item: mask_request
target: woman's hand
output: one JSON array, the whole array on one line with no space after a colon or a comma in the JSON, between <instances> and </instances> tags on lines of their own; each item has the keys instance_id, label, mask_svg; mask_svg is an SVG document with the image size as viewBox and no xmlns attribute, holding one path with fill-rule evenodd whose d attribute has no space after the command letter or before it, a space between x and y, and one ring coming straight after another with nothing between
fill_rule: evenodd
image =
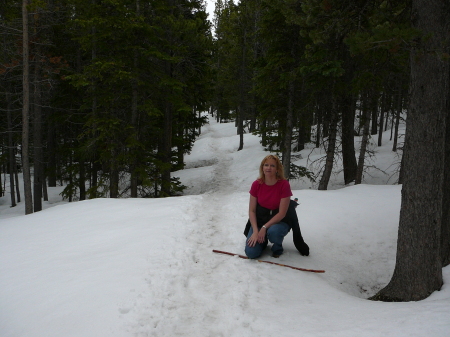
<instances>
[{"instance_id":1,"label":"woman's hand","mask_svg":"<svg viewBox=\"0 0 450 337\"><path fill-rule=\"evenodd\" d=\"M259 233L255 232L253 232L252 236L249 238L247 242L249 247L254 247L258 241L259 237Z\"/></svg>"},{"instance_id":2,"label":"woman's hand","mask_svg":"<svg viewBox=\"0 0 450 337\"><path fill-rule=\"evenodd\" d=\"M263 243L265 240L265 238L267 233L265 232L268 230L264 227L263 227L259 230L258 237L258 241L259 243Z\"/></svg>"}]
</instances>

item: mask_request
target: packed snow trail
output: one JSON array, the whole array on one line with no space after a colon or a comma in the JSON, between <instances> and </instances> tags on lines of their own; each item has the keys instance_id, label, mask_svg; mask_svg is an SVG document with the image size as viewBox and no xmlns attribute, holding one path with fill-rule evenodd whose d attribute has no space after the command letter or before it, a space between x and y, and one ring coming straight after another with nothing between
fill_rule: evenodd
<instances>
[{"instance_id":1,"label":"packed snow trail","mask_svg":"<svg viewBox=\"0 0 450 337\"><path fill-rule=\"evenodd\" d=\"M244 239L241 230L236 231L236 227L244 227L249 194L243 192L236 201L236 187L230 171L230 164L233 159L230 155L220 150L221 139L214 135L214 127L208 125L204 132L209 143L209 153L216 155L208 161L213 164L211 180L207 185L209 190L198 196L192 196L195 200L187 203L179 202L184 214L177 229L180 233L177 240L184 241L181 245L182 249L168 249L167 253L172 255L164 257L171 266L163 270L151 270L148 279L150 292L141 297L141 303L135 307L143 306L138 326L133 329L137 336L236 336L243 329L249 328L252 324L252 313L254 306L249 304L248 294L252 288L259 288L267 281L262 277L263 271L257 269L251 270L238 259L217 257L212 254L212 249L219 247L236 249L236 245L243 245ZM228 320L230 316L236 321L231 324ZM224 278L230 279L223 288ZM190 324L177 324L181 320ZM224 264L234 266L221 268ZM232 205L239 205L238 210ZM219 284L223 289L218 290ZM156 317L151 314L157 312ZM232 275L229 270L234 270ZM256 278L259 282L255 283Z\"/></svg>"}]
</instances>

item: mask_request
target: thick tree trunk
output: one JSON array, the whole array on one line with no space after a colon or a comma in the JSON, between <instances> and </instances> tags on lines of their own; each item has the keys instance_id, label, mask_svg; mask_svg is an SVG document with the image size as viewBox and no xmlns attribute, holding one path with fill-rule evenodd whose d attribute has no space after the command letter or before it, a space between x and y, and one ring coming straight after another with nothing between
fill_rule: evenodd
<instances>
[{"instance_id":1,"label":"thick tree trunk","mask_svg":"<svg viewBox=\"0 0 450 337\"><path fill-rule=\"evenodd\" d=\"M442 265L446 266L450 264L450 170L447 168L450 168L450 116L447 116L446 130L445 145L445 162L444 179L443 194L444 192L443 201L443 209L441 235L441 255Z\"/></svg>"},{"instance_id":2,"label":"thick tree trunk","mask_svg":"<svg viewBox=\"0 0 450 337\"><path fill-rule=\"evenodd\" d=\"M22 7L23 31L23 96L22 119L22 161L24 185L25 203L25 214L29 214L33 213L32 193L29 154L29 116L30 100L29 61L29 45L28 22L28 0L23 0Z\"/></svg>"},{"instance_id":3,"label":"thick tree trunk","mask_svg":"<svg viewBox=\"0 0 450 337\"><path fill-rule=\"evenodd\" d=\"M404 175L398 236L396 265L391 282L373 298L388 301L417 301L426 298L433 292L440 289L443 283L442 273L441 234L444 210L449 207L444 189L448 188L445 177L446 147L446 123L450 123L448 96L449 98L449 58L442 57L448 50L450 3L446 1L412 0L413 25L424 34L417 47L411 54L411 94L406 129L405 146L403 159L407 168Z\"/></svg>"}]
</instances>

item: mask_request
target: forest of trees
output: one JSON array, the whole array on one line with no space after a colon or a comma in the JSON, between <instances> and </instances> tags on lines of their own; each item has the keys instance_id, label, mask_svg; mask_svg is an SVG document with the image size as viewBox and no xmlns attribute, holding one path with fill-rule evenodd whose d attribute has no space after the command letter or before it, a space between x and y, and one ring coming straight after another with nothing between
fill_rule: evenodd
<instances>
[{"instance_id":1,"label":"forest of trees","mask_svg":"<svg viewBox=\"0 0 450 337\"><path fill-rule=\"evenodd\" d=\"M0 108L5 117L1 121L1 171L9 175L11 206L25 197L27 213L43 209L41 200L46 198L46 186L65 185L63 197L71 201L99 197L162 197L177 194L184 188L169 172L183 168L183 156L189 152L205 120L199 112L209 111L220 121L236 121L242 150L244 131L261 134L263 146L281 154L287 176L312 175L304 168L291 164L291 151L300 151L309 141L326 148L327 154L317 175L319 189L327 189L335 157L343 157L345 183L361 183L367 142L370 137L377 137L380 144L383 131L390 128L396 152L398 124L408 101L409 71L409 50L417 32L411 25L411 5L410 1L286 0L270 0L216 1L214 17L208 20L204 1L172 0L161 1L125 0L24 0L20 1L3 1L0 9L2 48L0 59ZM25 184L25 196L20 195L17 186L17 173L22 171ZM355 154L354 135L362 135L361 153Z\"/></svg>"},{"instance_id":2,"label":"forest of trees","mask_svg":"<svg viewBox=\"0 0 450 337\"><path fill-rule=\"evenodd\" d=\"M1 121L1 170L9 174L12 207L23 197L17 189L17 172L24 172L26 213L41 210L47 186L65 185L63 197L72 200L105 196L158 197L171 195L181 189L180 182L171 178L170 171L183 168L183 157L190 149L205 119L199 116L199 111L205 110L211 93L211 62L213 43L210 26L202 1L85 0L34 0L12 1L1 1L0 16L2 46L0 54L0 107L3 117Z\"/></svg>"},{"instance_id":3,"label":"forest of trees","mask_svg":"<svg viewBox=\"0 0 450 337\"><path fill-rule=\"evenodd\" d=\"M326 154L317 176L319 189L326 190L336 158L342 158L345 184L361 183L369 139L375 137L381 146L383 132L389 129L402 162L399 183L403 183L396 270L391 283L372 299L386 300L420 300L442 286L442 266L450 264L450 164L450 88L450 6L448 1L408 0L217 0L213 17L208 20L204 0L2 0L0 4L0 112L0 196L10 194L12 208L24 198L26 214L39 211L47 197L47 187L64 186L63 197L70 201L101 197L164 197L180 193L184 188L170 173L184 167L183 161L207 119L201 112L207 111L219 121L235 121L240 138L239 150L244 147L244 131L261 135L263 147L281 154L287 176L311 175L306 169L292 164L292 151L299 152L309 142L326 149ZM407 114L405 143L397 144L399 120ZM354 135L362 136L360 152L355 152ZM18 191L19 173L23 174L24 196ZM9 179L10 190L5 191L5 179Z\"/></svg>"},{"instance_id":4,"label":"forest of trees","mask_svg":"<svg viewBox=\"0 0 450 337\"><path fill-rule=\"evenodd\" d=\"M409 51L411 43L417 33L410 24L411 6L410 1L386 1L248 0L237 3L218 0L216 4L215 21L215 89L212 104L219 120L235 119L241 135L246 128L261 135L263 145L269 149L280 151L287 176L291 176L299 169L291 164L291 151L304 149L305 143L312 142L327 149L327 155L318 176L320 189L327 189L335 157L339 155L343 159L345 184L361 182L367 145L370 137L376 137L380 145L383 131L390 128L396 141L399 122L408 100L409 66ZM354 135L362 135L361 153L355 158ZM397 142L393 150L397 150Z\"/></svg>"}]
</instances>

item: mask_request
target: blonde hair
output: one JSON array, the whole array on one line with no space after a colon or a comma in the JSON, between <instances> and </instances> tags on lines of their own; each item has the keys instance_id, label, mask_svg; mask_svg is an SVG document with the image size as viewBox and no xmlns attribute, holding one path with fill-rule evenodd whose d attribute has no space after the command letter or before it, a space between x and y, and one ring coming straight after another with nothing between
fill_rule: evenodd
<instances>
[{"instance_id":1,"label":"blonde hair","mask_svg":"<svg viewBox=\"0 0 450 337\"><path fill-rule=\"evenodd\" d=\"M274 155L267 155L262 161L259 168L259 175L258 179L261 183L265 182L265 178L263 170L263 167L266 161L271 159L275 160L276 164L276 169L277 171L276 176L278 180L286 180L285 176L284 175L284 169L282 164L278 156Z\"/></svg>"}]
</instances>

